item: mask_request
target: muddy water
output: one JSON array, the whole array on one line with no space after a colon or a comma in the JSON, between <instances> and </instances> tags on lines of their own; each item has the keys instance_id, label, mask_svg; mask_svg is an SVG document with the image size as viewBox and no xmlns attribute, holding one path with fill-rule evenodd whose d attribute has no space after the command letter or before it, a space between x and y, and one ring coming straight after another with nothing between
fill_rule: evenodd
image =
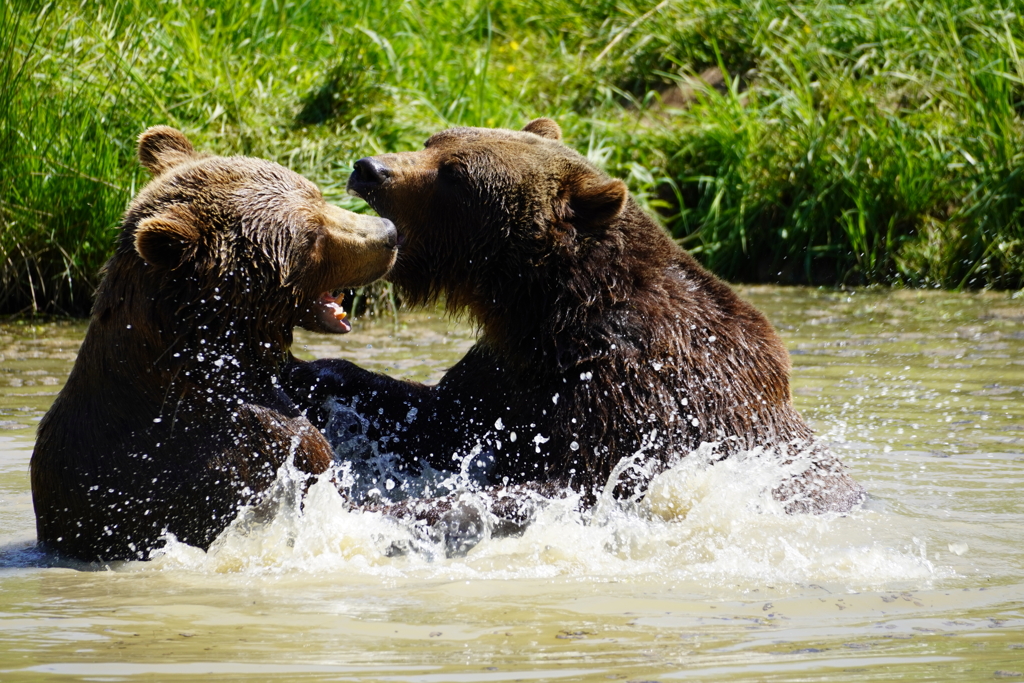
<instances>
[{"instance_id":1,"label":"muddy water","mask_svg":"<svg viewBox=\"0 0 1024 683\"><path fill-rule=\"evenodd\" d=\"M173 542L152 561L101 567L63 564L36 551L27 471L34 427L67 374L83 330L82 325L1 326L0 335L0 680L340 680L417 682L544 680L1015 680L1024 669L1024 296L919 292L843 293L771 288L743 292L777 324L793 355L795 402L872 494L864 508L846 517L786 517L766 494L776 474L749 457L710 466L696 454L657 480L650 500L640 511L608 507L585 519L566 505L550 507L522 538L486 539L463 558L444 559L426 551L388 558L386 549L409 530L372 514L350 512L327 484L313 486L304 510L290 505L285 495L269 522L231 527L208 553ZM306 357L343 356L378 370L433 381L470 345L473 331L435 316L405 314L399 323L362 321L347 338L301 335L297 350Z\"/></svg>"}]
</instances>

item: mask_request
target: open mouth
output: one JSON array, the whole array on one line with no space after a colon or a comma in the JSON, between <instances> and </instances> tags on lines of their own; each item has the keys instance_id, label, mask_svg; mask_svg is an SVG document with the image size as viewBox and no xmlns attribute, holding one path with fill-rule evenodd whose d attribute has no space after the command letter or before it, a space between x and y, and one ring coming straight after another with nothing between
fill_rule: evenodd
<instances>
[{"instance_id":1,"label":"open mouth","mask_svg":"<svg viewBox=\"0 0 1024 683\"><path fill-rule=\"evenodd\" d=\"M348 315L340 303L344 293L340 291L328 292L323 293L315 302L316 314L318 321L326 330L337 333L349 333L352 328L350 323L346 319Z\"/></svg>"}]
</instances>

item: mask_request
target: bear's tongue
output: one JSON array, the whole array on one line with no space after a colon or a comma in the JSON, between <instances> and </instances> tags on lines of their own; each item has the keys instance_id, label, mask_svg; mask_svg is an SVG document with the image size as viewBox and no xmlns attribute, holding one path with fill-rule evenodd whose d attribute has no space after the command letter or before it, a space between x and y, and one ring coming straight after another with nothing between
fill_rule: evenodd
<instances>
[{"instance_id":1,"label":"bear's tongue","mask_svg":"<svg viewBox=\"0 0 1024 683\"><path fill-rule=\"evenodd\" d=\"M327 329L333 332L340 333L346 333L351 331L351 325L345 320L347 314L336 298L329 292L325 292L321 296L317 303L317 315L321 324Z\"/></svg>"}]
</instances>

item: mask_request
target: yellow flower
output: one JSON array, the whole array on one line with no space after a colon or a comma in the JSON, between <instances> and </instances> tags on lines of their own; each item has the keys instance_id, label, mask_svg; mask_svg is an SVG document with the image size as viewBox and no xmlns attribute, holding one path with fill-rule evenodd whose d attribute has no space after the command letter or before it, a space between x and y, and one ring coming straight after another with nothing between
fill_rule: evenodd
<instances>
[{"instance_id":1,"label":"yellow flower","mask_svg":"<svg viewBox=\"0 0 1024 683\"><path fill-rule=\"evenodd\" d=\"M514 65L510 64L506 66L506 69L509 74L516 72L516 68Z\"/></svg>"},{"instance_id":2,"label":"yellow flower","mask_svg":"<svg viewBox=\"0 0 1024 683\"><path fill-rule=\"evenodd\" d=\"M520 46L518 42L513 40L514 41L510 41L509 46L513 51L517 51L518 50Z\"/></svg>"}]
</instances>

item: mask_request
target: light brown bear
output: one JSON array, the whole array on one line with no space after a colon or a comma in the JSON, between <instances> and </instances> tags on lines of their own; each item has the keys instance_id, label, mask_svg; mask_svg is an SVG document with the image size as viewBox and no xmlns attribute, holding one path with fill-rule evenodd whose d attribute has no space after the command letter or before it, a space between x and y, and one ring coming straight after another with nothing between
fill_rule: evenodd
<instances>
[{"instance_id":1,"label":"light brown bear","mask_svg":"<svg viewBox=\"0 0 1024 683\"><path fill-rule=\"evenodd\" d=\"M87 561L146 558L165 532L205 549L244 505L256 501L272 482L279 467L289 459L310 476L325 471L333 461L330 446L281 389L280 373L291 358L289 350L295 325L335 334L351 329L333 291L372 282L387 272L396 258L397 234L390 220L357 215L326 203L317 187L292 171L261 159L200 155L181 132L163 126L149 129L139 138L138 157L155 177L132 202L124 218L116 252L106 265L87 333L69 379L41 423L31 463L31 479L39 542L67 556Z\"/></svg>"},{"instance_id":2,"label":"light brown bear","mask_svg":"<svg viewBox=\"0 0 1024 683\"><path fill-rule=\"evenodd\" d=\"M519 131L455 127L432 136L421 151L382 155L357 161L348 188L397 225L404 247L389 277L409 303L428 303L442 298L452 312L467 311L482 331L478 343L434 387L399 381L338 360L295 365L286 379L292 396L322 425L332 417L324 406L346 405L364 415L380 449L400 456L407 468L460 469L471 458L491 485L576 489L591 503L608 487L620 496L640 497L651 477L706 442L717 442L719 458L759 447L782 465L802 450L810 453L808 465L772 491L790 512L846 512L863 500L864 492L804 422L791 403L788 352L767 319L681 249L631 198L623 181L610 178L562 142L559 126L549 119L537 119Z\"/></svg>"}]
</instances>

